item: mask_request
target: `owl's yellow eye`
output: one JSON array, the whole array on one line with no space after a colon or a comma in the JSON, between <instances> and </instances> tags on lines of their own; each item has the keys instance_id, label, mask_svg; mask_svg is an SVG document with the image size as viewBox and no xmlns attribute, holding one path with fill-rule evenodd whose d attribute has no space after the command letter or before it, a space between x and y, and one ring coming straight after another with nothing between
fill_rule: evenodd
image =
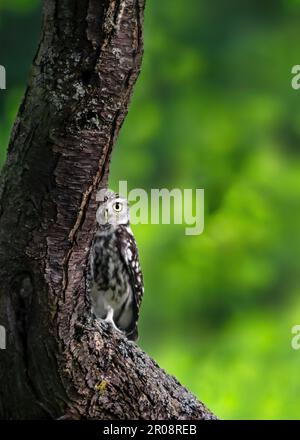
<instances>
[{"instance_id":1,"label":"owl's yellow eye","mask_svg":"<svg viewBox=\"0 0 300 440\"><path fill-rule=\"evenodd\" d=\"M121 212L123 207L122 203L118 202L115 202L113 205L113 209L117 212Z\"/></svg>"}]
</instances>

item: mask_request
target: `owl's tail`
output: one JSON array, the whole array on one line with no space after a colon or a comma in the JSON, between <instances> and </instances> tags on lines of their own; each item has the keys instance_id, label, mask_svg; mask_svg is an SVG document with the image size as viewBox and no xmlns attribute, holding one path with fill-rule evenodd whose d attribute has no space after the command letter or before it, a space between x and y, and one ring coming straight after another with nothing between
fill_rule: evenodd
<instances>
[{"instance_id":1,"label":"owl's tail","mask_svg":"<svg viewBox=\"0 0 300 440\"><path fill-rule=\"evenodd\" d=\"M133 341L137 341L138 337L138 329L136 324L133 329L132 329L128 332L126 332L126 335L128 339Z\"/></svg>"}]
</instances>

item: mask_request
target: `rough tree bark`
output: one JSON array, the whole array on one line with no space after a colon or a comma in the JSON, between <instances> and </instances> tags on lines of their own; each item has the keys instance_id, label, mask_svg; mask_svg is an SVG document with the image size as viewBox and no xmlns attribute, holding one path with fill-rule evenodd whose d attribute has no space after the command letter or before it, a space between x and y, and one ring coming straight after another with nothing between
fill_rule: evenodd
<instances>
[{"instance_id":1,"label":"rough tree bark","mask_svg":"<svg viewBox=\"0 0 300 440\"><path fill-rule=\"evenodd\" d=\"M142 56L142 40L144 0L45 0L41 42L34 61L29 85L12 133L7 162L2 171L0 186L0 322L7 330L7 350L0 350L0 418L5 419L33 419L58 418L66 414L68 418L113 419L210 419L214 417L209 410L173 378L163 371L133 343L103 325L99 331L90 317L89 299L85 284L85 271L88 251L95 225L96 189L106 186L111 151L126 113L132 89L139 72Z\"/></svg>"}]
</instances>

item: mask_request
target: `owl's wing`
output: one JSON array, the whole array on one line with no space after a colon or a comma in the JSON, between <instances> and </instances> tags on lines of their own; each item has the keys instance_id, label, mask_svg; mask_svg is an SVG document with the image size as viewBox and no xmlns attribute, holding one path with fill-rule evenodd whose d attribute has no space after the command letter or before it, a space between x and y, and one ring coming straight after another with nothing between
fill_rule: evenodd
<instances>
[{"instance_id":1,"label":"owl's wing","mask_svg":"<svg viewBox=\"0 0 300 440\"><path fill-rule=\"evenodd\" d=\"M129 339L137 339L137 324L139 315L139 311L144 291L143 281L143 277L139 261L138 249L133 235L129 227L121 225L118 229L117 232L119 236L117 241L120 254L129 276L130 281L133 294L132 302L134 319L127 335Z\"/></svg>"}]
</instances>

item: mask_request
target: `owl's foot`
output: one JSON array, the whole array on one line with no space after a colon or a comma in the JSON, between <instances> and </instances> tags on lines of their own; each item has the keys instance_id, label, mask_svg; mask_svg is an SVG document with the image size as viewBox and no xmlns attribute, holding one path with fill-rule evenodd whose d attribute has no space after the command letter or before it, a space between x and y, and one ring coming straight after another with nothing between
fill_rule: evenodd
<instances>
[{"instance_id":1,"label":"owl's foot","mask_svg":"<svg viewBox=\"0 0 300 440\"><path fill-rule=\"evenodd\" d=\"M101 333L101 323L103 326L103 323L107 324L107 325L112 327L118 333L123 335L124 333L118 328L114 322L113 318L114 314L114 311L112 307L111 306L108 310L107 314L105 319L100 319L98 318L95 323L95 325Z\"/></svg>"},{"instance_id":2,"label":"owl's foot","mask_svg":"<svg viewBox=\"0 0 300 440\"><path fill-rule=\"evenodd\" d=\"M112 307L109 307L107 315L103 322L105 322L111 325L115 331L116 330L119 333L123 334L123 333L115 324L113 318L114 311Z\"/></svg>"}]
</instances>

